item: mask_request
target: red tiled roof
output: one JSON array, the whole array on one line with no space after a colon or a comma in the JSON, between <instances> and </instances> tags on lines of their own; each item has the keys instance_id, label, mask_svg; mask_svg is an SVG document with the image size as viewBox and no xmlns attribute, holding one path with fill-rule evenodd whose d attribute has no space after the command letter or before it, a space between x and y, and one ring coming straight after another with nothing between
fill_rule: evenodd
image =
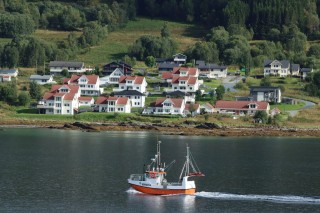
<instances>
[{"instance_id":1,"label":"red tiled roof","mask_svg":"<svg viewBox=\"0 0 320 213\"><path fill-rule=\"evenodd\" d=\"M210 103L206 102L208 103L205 103L205 107L206 106L209 108L214 109L214 105L213 107Z\"/></svg>"},{"instance_id":2,"label":"red tiled roof","mask_svg":"<svg viewBox=\"0 0 320 213\"><path fill-rule=\"evenodd\" d=\"M251 104L256 104L257 106L258 107L254 109L262 110L266 110L268 106L268 104L267 102L253 101L217 101L215 107L215 108L224 109L240 109L238 110L245 109L249 109L248 105Z\"/></svg>"},{"instance_id":3,"label":"red tiled roof","mask_svg":"<svg viewBox=\"0 0 320 213\"><path fill-rule=\"evenodd\" d=\"M144 80L144 77L142 76L121 76L119 80L119 83L126 83L127 80L131 80L134 81L134 84L142 84Z\"/></svg>"},{"instance_id":4,"label":"red tiled roof","mask_svg":"<svg viewBox=\"0 0 320 213\"><path fill-rule=\"evenodd\" d=\"M122 105L126 105L127 104L129 99L126 97L119 97L117 103L117 104Z\"/></svg>"},{"instance_id":5,"label":"red tiled roof","mask_svg":"<svg viewBox=\"0 0 320 213\"><path fill-rule=\"evenodd\" d=\"M106 97L100 96L102 97L98 97L96 101L96 104L105 104L106 100L107 102L108 97Z\"/></svg>"},{"instance_id":6,"label":"red tiled roof","mask_svg":"<svg viewBox=\"0 0 320 213\"><path fill-rule=\"evenodd\" d=\"M64 78L63 80L63 84L69 84L70 78Z\"/></svg>"},{"instance_id":7,"label":"red tiled roof","mask_svg":"<svg viewBox=\"0 0 320 213\"><path fill-rule=\"evenodd\" d=\"M170 72L163 72L162 75L162 79L172 79L173 77L172 73Z\"/></svg>"},{"instance_id":8,"label":"red tiled roof","mask_svg":"<svg viewBox=\"0 0 320 213\"><path fill-rule=\"evenodd\" d=\"M48 92L44 94L43 99L46 100L53 99L54 95L54 93L53 93Z\"/></svg>"},{"instance_id":9,"label":"red tiled roof","mask_svg":"<svg viewBox=\"0 0 320 213\"><path fill-rule=\"evenodd\" d=\"M96 101L96 104L104 104L108 101L116 101L116 104L121 105L125 105L127 104L129 99L126 97L98 97Z\"/></svg>"},{"instance_id":10,"label":"red tiled roof","mask_svg":"<svg viewBox=\"0 0 320 213\"><path fill-rule=\"evenodd\" d=\"M172 82L172 84L179 84L179 81L183 81L181 80L187 81L188 86L189 85L193 85L196 84L197 80L197 77L184 76L182 77L173 77Z\"/></svg>"},{"instance_id":11,"label":"red tiled roof","mask_svg":"<svg viewBox=\"0 0 320 213\"><path fill-rule=\"evenodd\" d=\"M83 76L87 78L88 80L88 84L96 84L98 80L98 76L96 75L72 75L70 79L66 78L64 79L64 83L66 84L70 83L68 84L78 84L78 82L79 78L83 77Z\"/></svg>"},{"instance_id":12,"label":"red tiled roof","mask_svg":"<svg viewBox=\"0 0 320 213\"><path fill-rule=\"evenodd\" d=\"M192 104L192 105L194 109L194 110L198 110L200 106L200 104ZM187 104L186 103L185 108L184 110L189 111L190 107L191 104Z\"/></svg>"},{"instance_id":13,"label":"red tiled roof","mask_svg":"<svg viewBox=\"0 0 320 213\"><path fill-rule=\"evenodd\" d=\"M51 87L51 91L49 92L57 93L60 88L63 87L69 88L71 92L77 93L79 90L79 86L73 85L54 85Z\"/></svg>"},{"instance_id":14,"label":"red tiled roof","mask_svg":"<svg viewBox=\"0 0 320 213\"><path fill-rule=\"evenodd\" d=\"M77 93L70 92L69 93L65 93L64 100L73 100L76 94Z\"/></svg>"},{"instance_id":15,"label":"red tiled roof","mask_svg":"<svg viewBox=\"0 0 320 213\"><path fill-rule=\"evenodd\" d=\"M174 67L173 70L173 72L171 73L176 74L180 74L182 70L183 71L187 71L188 73L188 75L196 75L198 68L192 67Z\"/></svg>"},{"instance_id":16,"label":"red tiled roof","mask_svg":"<svg viewBox=\"0 0 320 213\"><path fill-rule=\"evenodd\" d=\"M180 108L184 100L183 99L173 98L159 98L151 105L154 105L156 107L162 107L163 102L167 100L170 100L173 104L174 107L179 108Z\"/></svg>"},{"instance_id":17,"label":"red tiled roof","mask_svg":"<svg viewBox=\"0 0 320 213\"><path fill-rule=\"evenodd\" d=\"M92 97L87 97L81 96L77 99L80 101L90 101L94 98Z\"/></svg>"}]
</instances>

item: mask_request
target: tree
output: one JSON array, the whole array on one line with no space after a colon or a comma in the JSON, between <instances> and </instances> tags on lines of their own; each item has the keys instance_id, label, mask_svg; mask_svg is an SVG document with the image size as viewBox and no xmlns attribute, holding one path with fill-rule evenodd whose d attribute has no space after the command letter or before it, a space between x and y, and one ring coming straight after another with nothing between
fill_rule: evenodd
<instances>
[{"instance_id":1,"label":"tree","mask_svg":"<svg viewBox=\"0 0 320 213\"><path fill-rule=\"evenodd\" d=\"M197 42L186 51L186 55L190 58L198 60L204 60L208 62L215 62L215 63L219 62L219 52L215 43L213 42Z\"/></svg>"},{"instance_id":2,"label":"tree","mask_svg":"<svg viewBox=\"0 0 320 213\"><path fill-rule=\"evenodd\" d=\"M195 100L197 101L201 101L202 94L201 90L197 90L195 94Z\"/></svg>"},{"instance_id":3,"label":"tree","mask_svg":"<svg viewBox=\"0 0 320 213\"><path fill-rule=\"evenodd\" d=\"M225 93L225 87L223 85L219 85L216 89L216 92L217 100L222 100Z\"/></svg>"},{"instance_id":4,"label":"tree","mask_svg":"<svg viewBox=\"0 0 320 213\"><path fill-rule=\"evenodd\" d=\"M20 92L18 96L18 100L20 105L23 106L25 106L30 103L30 95L26 92Z\"/></svg>"},{"instance_id":5,"label":"tree","mask_svg":"<svg viewBox=\"0 0 320 213\"><path fill-rule=\"evenodd\" d=\"M265 76L260 82L260 86L270 87L272 85L271 80L269 76Z\"/></svg>"},{"instance_id":6,"label":"tree","mask_svg":"<svg viewBox=\"0 0 320 213\"><path fill-rule=\"evenodd\" d=\"M256 111L253 117L254 119L260 121L265 124L265 122L266 124L268 120L268 116L267 112L263 111Z\"/></svg>"},{"instance_id":7,"label":"tree","mask_svg":"<svg viewBox=\"0 0 320 213\"><path fill-rule=\"evenodd\" d=\"M0 100L6 101L7 102L11 104L14 104L16 102L17 98L17 86L15 82L8 82L10 83L2 84L0 86Z\"/></svg>"},{"instance_id":8,"label":"tree","mask_svg":"<svg viewBox=\"0 0 320 213\"><path fill-rule=\"evenodd\" d=\"M170 32L168 27L168 23L166 22L164 22L164 24L161 30L161 37L164 38L169 38L170 36Z\"/></svg>"},{"instance_id":9,"label":"tree","mask_svg":"<svg viewBox=\"0 0 320 213\"><path fill-rule=\"evenodd\" d=\"M151 68L155 66L156 62L155 58L152 56L148 56L145 61L145 64L149 67Z\"/></svg>"},{"instance_id":10,"label":"tree","mask_svg":"<svg viewBox=\"0 0 320 213\"><path fill-rule=\"evenodd\" d=\"M30 82L30 88L29 92L31 97L37 100L40 100L42 96L41 92L41 88L40 85L35 82Z\"/></svg>"}]
</instances>

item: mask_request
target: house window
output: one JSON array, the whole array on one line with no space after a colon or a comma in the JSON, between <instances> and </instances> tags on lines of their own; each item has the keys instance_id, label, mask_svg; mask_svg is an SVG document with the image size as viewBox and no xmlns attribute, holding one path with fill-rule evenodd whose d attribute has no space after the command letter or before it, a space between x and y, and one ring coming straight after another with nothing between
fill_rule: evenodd
<instances>
[{"instance_id":1,"label":"house window","mask_svg":"<svg viewBox=\"0 0 320 213\"><path fill-rule=\"evenodd\" d=\"M187 82L183 81L180 81L180 84L185 84Z\"/></svg>"},{"instance_id":2,"label":"house window","mask_svg":"<svg viewBox=\"0 0 320 213\"><path fill-rule=\"evenodd\" d=\"M114 111L114 108L109 108L109 111L112 112Z\"/></svg>"},{"instance_id":3,"label":"house window","mask_svg":"<svg viewBox=\"0 0 320 213\"><path fill-rule=\"evenodd\" d=\"M67 113L70 113L69 109L68 111L67 109Z\"/></svg>"},{"instance_id":4,"label":"house window","mask_svg":"<svg viewBox=\"0 0 320 213\"><path fill-rule=\"evenodd\" d=\"M167 113L170 113L170 109L165 109L166 114Z\"/></svg>"},{"instance_id":5,"label":"house window","mask_svg":"<svg viewBox=\"0 0 320 213\"><path fill-rule=\"evenodd\" d=\"M163 110L162 109L158 109L158 112L163 112Z\"/></svg>"},{"instance_id":6,"label":"house window","mask_svg":"<svg viewBox=\"0 0 320 213\"><path fill-rule=\"evenodd\" d=\"M61 107L61 103L56 103L56 107Z\"/></svg>"},{"instance_id":7,"label":"house window","mask_svg":"<svg viewBox=\"0 0 320 213\"><path fill-rule=\"evenodd\" d=\"M59 114L61 113L61 110L57 110L56 113Z\"/></svg>"},{"instance_id":8,"label":"house window","mask_svg":"<svg viewBox=\"0 0 320 213\"><path fill-rule=\"evenodd\" d=\"M250 103L249 108L256 108L256 104L251 104Z\"/></svg>"},{"instance_id":9,"label":"house window","mask_svg":"<svg viewBox=\"0 0 320 213\"><path fill-rule=\"evenodd\" d=\"M179 113L179 110L174 110L175 113Z\"/></svg>"},{"instance_id":10,"label":"house window","mask_svg":"<svg viewBox=\"0 0 320 213\"><path fill-rule=\"evenodd\" d=\"M66 103L65 105L64 103L64 106L68 106L70 105Z\"/></svg>"},{"instance_id":11,"label":"house window","mask_svg":"<svg viewBox=\"0 0 320 213\"><path fill-rule=\"evenodd\" d=\"M175 91L177 88L178 87L174 87Z\"/></svg>"},{"instance_id":12,"label":"house window","mask_svg":"<svg viewBox=\"0 0 320 213\"><path fill-rule=\"evenodd\" d=\"M137 90L139 90L139 87L136 87Z\"/></svg>"},{"instance_id":13,"label":"house window","mask_svg":"<svg viewBox=\"0 0 320 213\"><path fill-rule=\"evenodd\" d=\"M132 81L127 81L128 84L132 84Z\"/></svg>"},{"instance_id":14,"label":"house window","mask_svg":"<svg viewBox=\"0 0 320 213\"><path fill-rule=\"evenodd\" d=\"M171 103L164 103L164 106L171 106Z\"/></svg>"},{"instance_id":15,"label":"house window","mask_svg":"<svg viewBox=\"0 0 320 213\"><path fill-rule=\"evenodd\" d=\"M115 105L115 102L113 101L109 101L109 105Z\"/></svg>"},{"instance_id":16,"label":"house window","mask_svg":"<svg viewBox=\"0 0 320 213\"><path fill-rule=\"evenodd\" d=\"M124 86L121 86L121 89L124 89Z\"/></svg>"},{"instance_id":17,"label":"house window","mask_svg":"<svg viewBox=\"0 0 320 213\"><path fill-rule=\"evenodd\" d=\"M61 101L61 97L56 97L55 100L57 101Z\"/></svg>"}]
</instances>

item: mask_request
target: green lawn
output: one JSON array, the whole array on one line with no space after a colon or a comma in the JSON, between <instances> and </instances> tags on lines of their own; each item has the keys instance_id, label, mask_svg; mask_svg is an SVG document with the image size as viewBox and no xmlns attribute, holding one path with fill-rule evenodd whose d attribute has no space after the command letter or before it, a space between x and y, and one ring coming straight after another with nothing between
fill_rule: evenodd
<instances>
[{"instance_id":1,"label":"green lawn","mask_svg":"<svg viewBox=\"0 0 320 213\"><path fill-rule=\"evenodd\" d=\"M281 103L282 104L275 104L270 106L271 109L276 108L280 109L281 111L296 110L303 108L305 104L303 103L305 102L300 102L300 103L293 105L289 104L285 104Z\"/></svg>"},{"instance_id":2,"label":"green lawn","mask_svg":"<svg viewBox=\"0 0 320 213\"><path fill-rule=\"evenodd\" d=\"M133 44L135 40L136 40L143 35L149 35L160 36L160 32L164 22L163 20L152 19L142 18L138 18L137 21L129 21L127 25L123 28L109 33L106 39L98 46L91 47L89 51L83 54L78 55L76 59L80 61L84 61L86 64L97 65L102 65L113 60L118 60L128 53L128 47ZM199 26L181 23L171 22L168 21L168 26L171 32L171 36L178 44L178 52L183 51L190 45L200 40L203 33L204 29Z\"/></svg>"}]
</instances>

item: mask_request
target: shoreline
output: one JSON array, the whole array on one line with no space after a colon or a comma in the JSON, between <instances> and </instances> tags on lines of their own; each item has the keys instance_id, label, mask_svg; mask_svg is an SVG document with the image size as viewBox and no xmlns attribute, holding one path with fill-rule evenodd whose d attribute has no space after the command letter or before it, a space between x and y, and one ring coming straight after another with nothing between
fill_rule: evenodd
<instances>
[{"instance_id":1,"label":"shoreline","mask_svg":"<svg viewBox=\"0 0 320 213\"><path fill-rule=\"evenodd\" d=\"M125 122L115 123L98 123L76 122L72 123L58 122L38 122L29 120L21 121L20 122L11 120L12 121L0 121L0 128L46 128L53 129L76 130L80 130L88 132L115 131L149 132L157 132L158 134L171 135L201 136L239 137L248 137L252 136L271 137L320 137L320 129L308 129L292 128L263 126L255 127L221 127L211 123L206 123L199 125L169 125L149 123L135 123L131 122L123 123Z\"/></svg>"}]
</instances>

